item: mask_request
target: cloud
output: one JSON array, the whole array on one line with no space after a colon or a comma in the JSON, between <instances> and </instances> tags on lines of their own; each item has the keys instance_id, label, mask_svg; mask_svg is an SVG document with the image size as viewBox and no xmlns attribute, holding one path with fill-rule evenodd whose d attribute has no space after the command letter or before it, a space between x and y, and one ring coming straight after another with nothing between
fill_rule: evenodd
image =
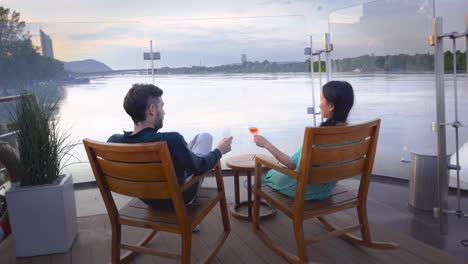
<instances>
[{"instance_id":1,"label":"cloud","mask_svg":"<svg viewBox=\"0 0 468 264\"><path fill-rule=\"evenodd\" d=\"M292 3L291 1L287 0L269 0L271 1L266 1L257 3L257 5L261 6L276 5L291 5Z\"/></svg>"},{"instance_id":2,"label":"cloud","mask_svg":"<svg viewBox=\"0 0 468 264\"><path fill-rule=\"evenodd\" d=\"M89 29L93 32L79 33L72 33L66 36L68 40L75 41L99 40L112 39L114 40L119 39L126 39L131 38L140 39L144 36L144 32L140 29L134 25L127 25L123 26L119 25L115 26L111 25L112 26L107 26L103 28L97 29Z\"/></svg>"},{"instance_id":3,"label":"cloud","mask_svg":"<svg viewBox=\"0 0 468 264\"><path fill-rule=\"evenodd\" d=\"M145 21L134 24L96 24L92 23L80 24L65 24L59 23L41 24L41 26L53 39L56 57L66 61L91 58L103 61L114 69L135 68L142 68L147 67L147 63L141 59L143 51L149 51L148 44L150 39L154 40L155 48L162 53L162 59L157 65L164 66L183 66L198 65L202 59L205 66L210 65L228 64L239 61L240 54L247 53L253 60L303 60L302 49L307 43L303 28L304 22L302 17L268 17L266 18L210 19L166 21ZM37 24L33 30L38 30ZM115 52L114 56L109 52Z\"/></svg>"},{"instance_id":4,"label":"cloud","mask_svg":"<svg viewBox=\"0 0 468 264\"><path fill-rule=\"evenodd\" d=\"M323 34L327 32L329 14L332 13L332 39L335 45L334 57L361 55L368 52L383 53L424 51L428 49L427 40L431 25L432 0L403 0L379 1L354 8L336 10L350 5L363 3L369 0L240 0L236 1L218 0L200 0L196 1L176 0L135 0L131 1L115 0L46 0L40 1L18 0L2 0L2 5L21 12L23 20L41 22L40 24L27 24L33 35L40 27L52 37L56 56L63 60L93 58L102 60L114 68L124 68L145 67L147 63L141 59L141 53L148 50L149 39L155 40L156 48L162 52L162 59L157 65L177 66L199 64L201 59L205 65L226 64L239 61L240 54L246 53L251 60L303 60L302 49L308 45L308 35L314 36L314 47L323 48ZM464 31L463 14L467 11L468 0L437 0L435 13L444 17L444 28L450 31Z\"/></svg>"}]
</instances>

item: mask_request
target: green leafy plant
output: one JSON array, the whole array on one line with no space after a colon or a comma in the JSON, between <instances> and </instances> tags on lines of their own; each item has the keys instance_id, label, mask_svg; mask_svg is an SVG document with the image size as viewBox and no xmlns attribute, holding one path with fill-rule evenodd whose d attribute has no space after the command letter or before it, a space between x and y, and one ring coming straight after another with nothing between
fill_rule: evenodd
<instances>
[{"instance_id":1,"label":"green leafy plant","mask_svg":"<svg viewBox=\"0 0 468 264\"><path fill-rule=\"evenodd\" d=\"M39 100L36 96L28 94L22 94L16 105L15 109L11 115L13 127L17 132L17 137L20 162L20 168L19 179L21 186L25 186L47 184L53 183L59 177L63 162L66 157L71 155L70 152L78 143L69 142L70 135L69 130L62 131L58 129L58 120L55 116L58 109L58 103L46 103L45 100Z\"/></svg>"}]
</instances>

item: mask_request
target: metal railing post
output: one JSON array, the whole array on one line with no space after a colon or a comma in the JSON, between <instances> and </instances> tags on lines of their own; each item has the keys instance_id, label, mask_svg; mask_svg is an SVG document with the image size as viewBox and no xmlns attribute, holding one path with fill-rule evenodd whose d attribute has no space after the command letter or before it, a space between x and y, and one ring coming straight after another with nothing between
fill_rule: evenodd
<instances>
[{"instance_id":1,"label":"metal railing post","mask_svg":"<svg viewBox=\"0 0 468 264\"><path fill-rule=\"evenodd\" d=\"M443 236L448 234L448 217L446 213L443 213L447 210L448 204L448 184L446 140L445 113L445 102L444 79L444 59L443 38L438 37L442 35L443 23L442 17L436 17L434 20L434 29L432 38L434 45L435 75L436 95L437 141L438 152L437 159L438 195L439 211L439 222L440 232Z\"/></svg>"},{"instance_id":2,"label":"metal railing post","mask_svg":"<svg viewBox=\"0 0 468 264\"><path fill-rule=\"evenodd\" d=\"M466 28L465 35L466 48L465 50L466 60L466 64L465 69L466 67L466 71L468 74L468 14L465 14L465 30Z\"/></svg>"},{"instance_id":3,"label":"metal railing post","mask_svg":"<svg viewBox=\"0 0 468 264\"><path fill-rule=\"evenodd\" d=\"M312 111L314 126L317 126L316 121L316 107L315 100L314 81L314 71L313 46L313 38L314 37L310 36L310 51L311 49L310 56L310 61L311 77L312 95Z\"/></svg>"},{"instance_id":4,"label":"metal railing post","mask_svg":"<svg viewBox=\"0 0 468 264\"><path fill-rule=\"evenodd\" d=\"M330 33L325 33L325 52L326 70L326 81L328 82L332 80L332 73L331 56L332 46L330 37Z\"/></svg>"},{"instance_id":5,"label":"metal railing post","mask_svg":"<svg viewBox=\"0 0 468 264\"><path fill-rule=\"evenodd\" d=\"M457 76L457 70L456 47L456 36L452 37L453 65L453 74L454 96L454 109L455 119L454 124L455 132L456 164L456 174L457 196L457 213L460 218L462 213L461 208L460 185L459 153L459 125L460 123L458 119L458 99Z\"/></svg>"},{"instance_id":6,"label":"metal railing post","mask_svg":"<svg viewBox=\"0 0 468 264\"><path fill-rule=\"evenodd\" d=\"M151 72L153 85L155 84L154 67L154 62L153 47L152 40L150 40L150 48L151 64Z\"/></svg>"}]
</instances>

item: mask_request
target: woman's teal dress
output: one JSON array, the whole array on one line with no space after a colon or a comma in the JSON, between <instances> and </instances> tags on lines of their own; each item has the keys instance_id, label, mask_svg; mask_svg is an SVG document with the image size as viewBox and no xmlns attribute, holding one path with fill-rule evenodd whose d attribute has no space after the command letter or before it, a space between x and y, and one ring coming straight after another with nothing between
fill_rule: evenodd
<instances>
[{"instance_id":1,"label":"woman's teal dress","mask_svg":"<svg viewBox=\"0 0 468 264\"><path fill-rule=\"evenodd\" d=\"M283 194L291 198L295 198L297 182L295 179L291 178L286 175L275 170L270 170L263 179L261 183L265 184ZM333 190L336 185L336 182L332 182L330 183L314 184L310 184L306 186L305 200L321 200L326 198L330 196ZM296 165L295 171L299 170L301 158L302 150L302 146L291 156L290 160Z\"/></svg>"}]
</instances>

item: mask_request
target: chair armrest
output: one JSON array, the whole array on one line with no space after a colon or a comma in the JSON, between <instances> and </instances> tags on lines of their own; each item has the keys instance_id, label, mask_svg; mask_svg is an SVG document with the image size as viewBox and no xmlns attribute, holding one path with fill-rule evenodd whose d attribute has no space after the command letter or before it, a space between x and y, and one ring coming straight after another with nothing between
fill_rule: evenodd
<instances>
[{"instance_id":1,"label":"chair armrest","mask_svg":"<svg viewBox=\"0 0 468 264\"><path fill-rule=\"evenodd\" d=\"M182 186L181 187L181 192L183 192L193 185L194 184L202 179L206 176L207 176L210 171L209 171L202 174L194 176L191 176L188 181L184 182Z\"/></svg>"},{"instance_id":2,"label":"chair armrest","mask_svg":"<svg viewBox=\"0 0 468 264\"><path fill-rule=\"evenodd\" d=\"M260 164L268 168L270 168L278 171L292 178L297 179L298 172L288 169L288 168L276 165L266 160L259 157L256 157L255 160L255 165Z\"/></svg>"}]
</instances>

